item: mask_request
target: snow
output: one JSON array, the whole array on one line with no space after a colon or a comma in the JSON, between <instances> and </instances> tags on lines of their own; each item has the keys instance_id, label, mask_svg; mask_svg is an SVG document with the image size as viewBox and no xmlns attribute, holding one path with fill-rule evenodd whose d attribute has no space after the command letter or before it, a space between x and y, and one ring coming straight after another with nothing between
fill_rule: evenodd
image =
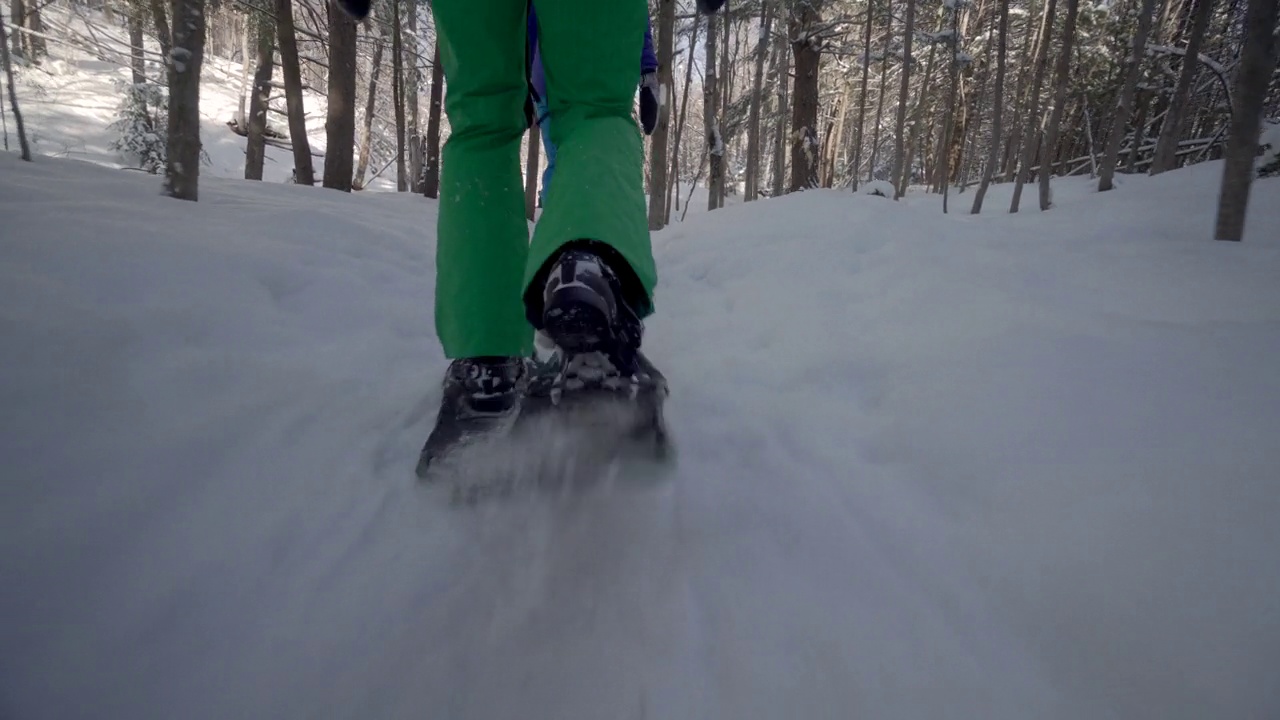
<instances>
[{"instance_id":1,"label":"snow","mask_svg":"<svg viewBox=\"0 0 1280 720\"><path fill-rule=\"evenodd\" d=\"M1259 167L1265 167L1280 163L1280 121L1264 121L1259 144L1264 150L1258 163Z\"/></svg>"},{"instance_id":2,"label":"snow","mask_svg":"<svg viewBox=\"0 0 1280 720\"><path fill-rule=\"evenodd\" d=\"M74 161L0 155L0 450L6 471L0 515L0 694L7 717L1050 718L1269 717L1280 707L1279 491L1280 349L1280 180L1258 180L1244 244L1211 242L1217 162L1129 182L1101 195L1086 180L1058 182L1054 210L1006 215L1008 186L992 186L986 215L940 214L937 197L914 193L897 203L841 191L813 191L702 214L654 236L661 282L645 345L674 387L668 409L680 459L661 482L460 510L412 479L416 455L435 412L444 360L432 330L435 203L407 194L362 195L202 176L199 204L161 198L154 178Z\"/></svg>"}]
</instances>

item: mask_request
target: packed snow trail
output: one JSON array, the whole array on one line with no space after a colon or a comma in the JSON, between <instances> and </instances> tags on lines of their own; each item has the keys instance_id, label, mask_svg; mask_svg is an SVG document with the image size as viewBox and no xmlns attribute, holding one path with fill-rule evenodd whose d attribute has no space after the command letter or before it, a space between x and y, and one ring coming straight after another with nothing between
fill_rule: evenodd
<instances>
[{"instance_id":1,"label":"packed snow trail","mask_svg":"<svg viewBox=\"0 0 1280 720\"><path fill-rule=\"evenodd\" d=\"M672 381L669 415L680 463L659 485L614 483L580 495L457 509L413 479L413 466L436 405L444 362L431 330L434 204L411 195L348 195L315 188L205 179L199 204L159 198L155 178L47 158L27 165L0 154L0 489L0 716L18 718L199 717L680 718L1140 718L1271 717L1280 707L1279 485L1280 248L1264 229L1280 225L1280 183L1258 182L1245 245L1208 242L1218 164L1132 181L1102 197L1065 182L1052 212L944 218L928 201L813 192L707 215L654 237L662 280L645 348Z\"/></svg>"}]
</instances>

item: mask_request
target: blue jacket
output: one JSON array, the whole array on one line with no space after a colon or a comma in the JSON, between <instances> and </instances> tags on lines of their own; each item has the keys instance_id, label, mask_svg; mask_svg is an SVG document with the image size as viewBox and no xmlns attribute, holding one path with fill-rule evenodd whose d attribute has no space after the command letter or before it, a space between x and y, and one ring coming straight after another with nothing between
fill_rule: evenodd
<instances>
[{"instance_id":1,"label":"blue jacket","mask_svg":"<svg viewBox=\"0 0 1280 720\"><path fill-rule=\"evenodd\" d=\"M545 101L546 97L546 80L545 73L541 60L536 19L532 6L530 6L528 16L528 47L533 49L530 70L530 82L538 97ZM640 61L640 75L655 71L659 68L653 44L651 25L647 23Z\"/></svg>"}]
</instances>

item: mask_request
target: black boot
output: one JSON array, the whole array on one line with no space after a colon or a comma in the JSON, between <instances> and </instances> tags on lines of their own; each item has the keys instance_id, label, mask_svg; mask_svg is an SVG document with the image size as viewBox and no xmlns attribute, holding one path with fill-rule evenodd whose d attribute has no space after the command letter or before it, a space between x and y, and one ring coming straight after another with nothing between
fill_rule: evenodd
<instances>
[{"instance_id":1,"label":"black boot","mask_svg":"<svg viewBox=\"0 0 1280 720\"><path fill-rule=\"evenodd\" d=\"M472 437L506 425L518 413L526 379L526 363L524 358L496 357L477 357L453 360L447 371L443 383L443 397L435 425L422 449L416 471L419 478L425 478L433 461L442 457L452 448Z\"/></svg>"}]
</instances>

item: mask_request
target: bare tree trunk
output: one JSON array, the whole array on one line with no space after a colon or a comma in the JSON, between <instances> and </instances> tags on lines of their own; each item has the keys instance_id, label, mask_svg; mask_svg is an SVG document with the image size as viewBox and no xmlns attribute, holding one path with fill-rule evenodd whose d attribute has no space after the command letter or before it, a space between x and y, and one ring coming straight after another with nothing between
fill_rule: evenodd
<instances>
[{"instance_id":1,"label":"bare tree trunk","mask_svg":"<svg viewBox=\"0 0 1280 720\"><path fill-rule=\"evenodd\" d=\"M885 53L881 60L881 68L878 86L876 121L873 135L872 150L868 172L868 182L874 180L879 157L881 131L887 75L888 61L887 51L889 42L892 37L892 0L887 1L886 12Z\"/></svg>"},{"instance_id":2,"label":"bare tree trunk","mask_svg":"<svg viewBox=\"0 0 1280 720\"><path fill-rule=\"evenodd\" d=\"M353 185L353 189L363 189L370 155L372 136L372 126L376 108L378 78L379 78L385 38L385 31L380 24L374 45L370 76L369 88L367 96L362 133Z\"/></svg>"},{"instance_id":3,"label":"bare tree trunk","mask_svg":"<svg viewBox=\"0 0 1280 720\"><path fill-rule=\"evenodd\" d=\"M235 118L237 127L242 131L246 129L248 124L247 113L247 102L251 93L250 86L250 66L249 62L252 45L254 24L252 16L253 10L246 10L242 16L243 28L242 36L241 61L242 69L238 97L238 104L237 113Z\"/></svg>"},{"instance_id":4,"label":"bare tree trunk","mask_svg":"<svg viewBox=\"0 0 1280 720\"><path fill-rule=\"evenodd\" d=\"M1133 42L1130 55L1126 60L1125 78L1112 124L1101 169L1098 190L1101 192L1113 189L1113 179L1128 121L1133 107L1137 84L1141 74L1147 39L1150 31L1155 4L1155 0L1142 0L1142 6L1138 18L1138 27Z\"/></svg>"},{"instance_id":5,"label":"bare tree trunk","mask_svg":"<svg viewBox=\"0 0 1280 720\"><path fill-rule=\"evenodd\" d=\"M1280 0L1249 0L1244 22L1244 42L1234 93L1234 104L1230 135L1224 155L1224 165L1214 239L1225 241L1242 241L1247 208L1252 180L1255 173L1254 167L1266 91L1276 62L1274 29L1277 23Z\"/></svg>"},{"instance_id":6,"label":"bare tree trunk","mask_svg":"<svg viewBox=\"0 0 1280 720\"><path fill-rule=\"evenodd\" d=\"M720 101L717 73L718 36L717 31L717 15L707 15L707 39L705 45L704 107L704 120L707 138L709 165L708 188L708 209L713 210L722 207L724 189L723 184L724 176L723 167L724 145L719 123L718 113Z\"/></svg>"},{"instance_id":7,"label":"bare tree trunk","mask_svg":"<svg viewBox=\"0 0 1280 720\"><path fill-rule=\"evenodd\" d=\"M1194 22L1183 59L1177 86L1170 101L1168 113L1164 120L1152 163L1148 172L1153 176L1174 168L1177 163L1176 151L1181 138L1190 90L1199 66L1198 54L1214 8L1214 0L1198 0Z\"/></svg>"},{"instance_id":8,"label":"bare tree trunk","mask_svg":"<svg viewBox=\"0 0 1280 720\"><path fill-rule=\"evenodd\" d=\"M1024 21L1023 43L1019 56L1018 70L1012 110L1008 115L1011 120L1011 133L1005 144L1000 170L997 174L999 177L1011 179L1016 174L1022 139L1022 126L1018 121L1022 116L1027 82L1036 48L1032 45L1036 34L1030 30L1029 24L1034 14L1035 0L1031 0Z\"/></svg>"},{"instance_id":9,"label":"bare tree trunk","mask_svg":"<svg viewBox=\"0 0 1280 720\"><path fill-rule=\"evenodd\" d=\"M1040 29L1032 81L1032 86L1028 99L1023 130L1022 151L1009 213L1018 212L1023 187L1028 180L1035 153L1040 144L1041 137L1037 130L1038 125L1043 130L1043 121L1040 102L1040 95L1047 64L1048 50L1051 39L1056 4L1056 0L1047 0Z\"/></svg>"},{"instance_id":10,"label":"bare tree trunk","mask_svg":"<svg viewBox=\"0 0 1280 720\"><path fill-rule=\"evenodd\" d=\"M410 191L415 193L422 192L422 178L423 160L419 118L419 86L420 82L418 66L419 48L417 30L417 0L408 0L408 18L407 16L409 64L406 80L406 94L405 101L408 107L406 131L409 145L409 163Z\"/></svg>"},{"instance_id":11,"label":"bare tree trunk","mask_svg":"<svg viewBox=\"0 0 1280 720\"><path fill-rule=\"evenodd\" d=\"M282 73L284 80L289 131L294 159L295 183L305 185L314 185L314 172L306 125L299 59L293 17L291 0L276 0L275 6L281 58Z\"/></svg>"},{"instance_id":12,"label":"bare tree trunk","mask_svg":"<svg viewBox=\"0 0 1280 720\"><path fill-rule=\"evenodd\" d=\"M172 0L173 31L172 48L168 57L169 98L166 171L164 185L165 193L175 198L193 201L198 200L198 183L202 149L200 134L199 103L199 85L203 61L205 34L205 0Z\"/></svg>"},{"instance_id":13,"label":"bare tree trunk","mask_svg":"<svg viewBox=\"0 0 1280 720\"><path fill-rule=\"evenodd\" d=\"M925 109L932 95L929 91L929 83L932 77L936 54L937 40L931 43L923 74L919 74L919 98L911 115L909 140L906 144L903 166L904 177L901 182L901 191L898 196L904 195L912 174L911 170L914 165L915 151L920 142L920 135L924 125L923 120Z\"/></svg>"},{"instance_id":14,"label":"bare tree trunk","mask_svg":"<svg viewBox=\"0 0 1280 720\"><path fill-rule=\"evenodd\" d=\"M1009 5L1009 0L1000 0L996 79L993 95L993 124L986 165L980 186L975 196L971 214L980 214L986 192L992 180L999 158L999 150L1001 143L1004 97L1004 84L1005 80Z\"/></svg>"},{"instance_id":15,"label":"bare tree trunk","mask_svg":"<svg viewBox=\"0 0 1280 720\"><path fill-rule=\"evenodd\" d=\"M167 65L170 61L173 35L167 20L168 11L166 9L165 0L149 0L149 5L156 30L157 40L160 46L162 55Z\"/></svg>"},{"instance_id":16,"label":"bare tree trunk","mask_svg":"<svg viewBox=\"0 0 1280 720\"><path fill-rule=\"evenodd\" d=\"M392 0L393 15L392 30L393 76L393 99L396 127L396 174L397 192L403 192L408 189L405 160L405 112L404 95L403 46L401 28L400 0Z\"/></svg>"},{"instance_id":17,"label":"bare tree trunk","mask_svg":"<svg viewBox=\"0 0 1280 720\"><path fill-rule=\"evenodd\" d=\"M945 115L942 148L938 161L942 165L939 174L943 195L943 212L948 213L948 205L950 181L950 149L955 122L956 97L958 93L960 64L958 56L959 50L959 17L961 8L955 4L951 7L952 23L949 43L950 53L950 85ZM1068 0L1073 3L1077 0Z\"/></svg>"},{"instance_id":18,"label":"bare tree trunk","mask_svg":"<svg viewBox=\"0 0 1280 720\"><path fill-rule=\"evenodd\" d=\"M762 10L761 26L758 41L755 48L755 63L749 113L744 202L754 201L758 196L761 147L761 133L760 122L763 88L764 62L768 51L772 20L772 5L764 4Z\"/></svg>"},{"instance_id":19,"label":"bare tree trunk","mask_svg":"<svg viewBox=\"0 0 1280 720\"><path fill-rule=\"evenodd\" d=\"M42 36L45 31L42 20L41 8L44 3L33 1L27 13L27 26L34 34L30 36L29 41L30 55L28 59L33 63L37 64L47 56L47 47L46 40Z\"/></svg>"},{"instance_id":20,"label":"bare tree trunk","mask_svg":"<svg viewBox=\"0 0 1280 720\"><path fill-rule=\"evenodd\" d=\"M131 3L127 9L127 19L130 47L130 64L132 81L134 85L140 85L146 83L144 47L144 27L143 8L137 3Z\"/></svg>"},{"instance_id":21,"label":"bare tree trunk","mask_svg":"<svg viewBox=\"0 0 1280 720\"><path fill-rule=\"evenodd\" d=\"M854 84L846 81L837 110L834 131L834 139L827 143L826 147L827 151L828 162L822 185L826 188L832 188L835 181L836 167L840 158L840 152L844 144L845 120L852 97Z\"/></svg>"},{"instance_id":22,"label":"bare tree trunk","mask_svg":"<svg viewBox=\"0 0 1280 720\"><path fill-rule=\"evenodd\" d=\"M440 126L444 77L440 57L439 40L437 36L433 61L425 155L425 172L423 190L425 197L437 198L439 193L440 167Z\"/></svg>"},{"instance_id":23,"label":"bare tree trunk","mask_svg":"<svg viewBox=\"0 0 1280 720\"><path fill-rule=\"evenodd\" d=\"M780 38L780 52L781 64L779 74L779 93L777 117L778 125L774 148L774 162L772 184L772 193L774 197L779 197L784 193L786 134L786 109L789 105L790 73L790 64L791 54L788 50L787 38Z\"/></svg>"},{"instance_id":24,"label":"bare tree trunk","mask_svg":"<svg viewBox=\"0 0 1280 720\"><path fill-rule=\"evenodd\" d=\"M650 230L659 230L666 225L668 189L668 139L670 132L670 120L669 103L664 103L659 111L658 121L651 137L650 152L650 170L648 224ZM674 48L675 0L660 0L658 30L658 77L661 94L666 94L673 84L671 66Z\"/></svg>"},{"instance_id":25,"label":"bare tree trunk","mask_svg":"<svg viewBox=\"0 0 1280 720\"><path fill-rule=\"evenodd\" d=\"M874 0L867 0L867 11L865 23L864 44L862 51L862 73L857 125L855 132L855 140L854 159L852 171L852 191L856 192L858 188L858 182L861 169L862 151L864 139L864 129L868 87L872 36Z\"/></svg>"},{"instance_id":26,"label":"bare tree trunk","mask_svg":"<svg viewBox=\"0 0 1280 720\"><path fill-rule=\"evenodd\" d=\"M1056 62L1055 73L1055 91L1052 109L1040 154L1041 158L1039 174L1039 206L1042 211L1050 209L1051 203L1051 177L1053 173L1057 154L1067 90L1070 83L1070 64L1078 12L1078 0L1067 0L1067 12L1061 50Z\"/></svg>"},{"instance_id":27,"label":"bare tree trunk","mask_svg":"<svg viewBox=\"0 0 1280 720\"><path fill-rule=\"evenodd\" d=\"M818 186L818 161L820 150L817 127L820 54L820 38L812 31L820 21L820 0L803 0L793 9L789 31L795 66L795 80L792 121L792 159L791 192Z\"/></svg>"},{"instance_id":28,"label":"bare tree trunk","mask_svg":"<svg viewBox=\"0 0 1280 720\"><path fill-rule=\"evenodd\" d=\"M348 192L352 190L352 170L354 151L356 87L356 24L335 2L327 3L329 31L328 107L326 121L326 149L323 178L323 187Z\"/></svg>"},{"instance_id":29,"label":"bare tree trunk","mask_svg":"<svg viewBox=\"0 0 1280 720\"><path fill-rule=\"evenodd\" d=\"M684 128L687 120L687 110L690 92L692 71L695 63L695 53L699 32L699 24L695 20L691 33L688 58L686 64L686 75L684 80L680 108L677 119L672 156L672 163L669 178L674 180L674 195L674 202L677 210L679 209L680 165L680 151L682 144ZM666 207L665 222L670 223L672 214L672 195L668 194L666 198Z\"/></svg>"},{"instance_id":30,"label":"bare tree trunk","mask_svg":"<svg viewBox=\"0 0 1280 720\"><path fill-rule=\"evenodd\" d=\"M12 37L12 49L11 53L12 57L22 58L26 57L26 53L24 49L24 35L22 31L26 23L26 17L25 0L11 0L10 4L11 18L11 22L14 27Z\"/></svg>"},{"instance_id":31,"label":"bare tree trunk","mask_svg":"<svg viewBox=\"0 0 1280 720\"><path fill-rule=\"evenodd\" d=\"M525 193L526 215L528 220L533 221L535 217L539 176L540 150L540 127L534 122L527 133L528 143L525 177Z\"/></svg>"},{"instance_id":32,"label":"bare tree trunk","mask_svg":"<svg viewBox=\"0 0 1280 720\"><path fill-rule=\"evenodd\" d=\"M905 127L907 104L911 74L910 69L912 62L912 43L914 32L914 8L917 0L906 0L906 8L903 53L903 65L897 113L894 161L892 179L895 185L895 200L901 198L905 192L908 169L904 167L905 143Z\"/></svg>"},{"instance_id":33,"label":"bare tree trunk","mask_svg":"<svg viewBox=\"0 0 1280 720\"><path fill-rule=\"evenodd\" d=\"M15 119L22 159L29 162L32 160L23 120L17 99L12 68L12 63L3 18L0 15L0 50L3 54L3 62L7 80L9 98Z\"/></svg>"},{"instance_id":34,"label":"bare tree trunk","mask_svg":"<svg viewBox=\"0 0 1280 720\"><path fill-rule=\"evenodd\" d=\"M274 63L273 58L275 31L271 17L265 13L254 12L251 18L257 26L257 65L254 76L254 87L247 127L247 138L245 172L245 180L262 180L265 155L265 144L267 125L267 114Z\"/></svg>"}]
</instances>

